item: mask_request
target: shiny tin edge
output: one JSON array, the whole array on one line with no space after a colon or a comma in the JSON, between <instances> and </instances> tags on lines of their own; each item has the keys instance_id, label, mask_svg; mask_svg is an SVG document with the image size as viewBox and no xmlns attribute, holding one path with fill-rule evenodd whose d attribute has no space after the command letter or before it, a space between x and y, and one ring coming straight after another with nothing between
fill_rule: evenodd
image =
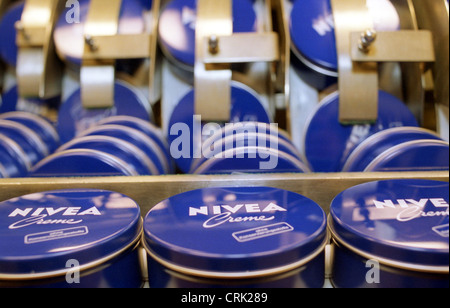
<instances>
[{"instance_id":1,"label":"shiny tin edge","mask_svg":"<svg viewBox=\"0 0 450 308\"><path fill-rule=\"evenodd\" d=\"M356 248L352 246L343 240L336 232L333 227L333 223L332 218L330 213L328 216L328 230L331 236L331 239L342 245L354 253L360 256L369 260L378 260L381 264L396 268L413 271L420 272L424 272L440 274L449 274L449 266L430 266L397 261L390 259L377 256L366 252Z\"/></svg>"},{"instance_id":2,"label":"shiny tin edge","mask_svg":"<svg viewBox=\"0 0 450 308\"><path fill-rule=\"evenodd\" d=\"M325 229L326 235L324 241L316 250L306 257L296 262L275 268L264 270L241 272L232 272L228 273L199 270L177 265L159 257L149 248L147 246L145 238L145 234L143 234L142 239L143 246L149 257L153 258L156 261L163 266L173 271L188 275L205 278L216 279L233 279L240 280L238 279L260 278L285 273L298 268L306 264L325 251L326 246L329 244L330 237L329 233Z\"/></svg>"}]
</instances>

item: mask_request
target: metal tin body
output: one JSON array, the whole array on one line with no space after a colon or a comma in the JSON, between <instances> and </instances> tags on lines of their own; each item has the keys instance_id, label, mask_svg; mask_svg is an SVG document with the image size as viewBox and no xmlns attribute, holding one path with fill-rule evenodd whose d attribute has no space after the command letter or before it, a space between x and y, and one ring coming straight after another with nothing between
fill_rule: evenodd
<instances>
[{"instance_id":1,"label":"metal tin body","mask_svg":"<svg viewBox=\"0 0 450 308\"><path fill-rule=\"evenodd\" d=\"M404 126L417 127L418 123L413 114L404 103L393 96L383 91L379 91L378 110L378 115L377 120L374 124L358 125L344 125L339 122L339 94L336 92L326 97L317 107L315 111L311 113L306 123L302 142L304 155L314 172L340 172L349 154L363 141L374 134L387 129Z\"/></svg>"},{"instance_id":2,"label":"metal tin body","mask_svg":"<svg viewBox=\"0 0 450 308\"><path fill-rule=\"evenodd\" d=\"M449 232L449 186L447 182L423 180L389 180L362 184L351 188L341 193L333 200L328 221L334 244L333 268L331 282L337 287L371 287L375 288L392 287L445 287L449 287L449 244L448 240Z\"/></svg>"},{"instance_id":3,"label":"metal tin body","mask_svg":"<svg viewBox=\"0 0 450 308\"><path fill-rule=\"evenodd\" d=\"M302 196L288 191L265 187L244 187L240 188L209 188L187 192L170 198L157 205L148 213L144 221L144 235L143 242L148 254L149 274L150 287L168 288L173 287L274 287L322 287L324 283L324 249L328 239L326 231L326 216L322 209L312 201Z\"/></svg>"},{"instance_id":4,"label":"metal tin body","mask_svg":"<svg viewBox=\"0 0 450 308\"><path fill-rule=\"evenodd\" d=\"M18 51L16 43L16 39L17 33L15 26L16 22L20 20L23 12L24 6L24 1L18 1L9 8L1 18L0 23L0 41L2 42L0 45L0 56L10 67L15 67L17 63L17 57Z\"/></svg>"},{"instance_id":5,"label":"metal tin body","mask_svg":"<svg viewBox=\"0 0 450 308\"><path fill-rule=\"evenodd\" d=\"M0 287L42 288L53 287L66 288L140 287L142 283L138 246L142 231L142 223L139 206L132 200L125 196L115 192L85 189L81 190L68 190L45 192L21 197L2 202L0 209L1 218L0 225L1 230L0 257Z\"/></svg>"}]
</instances>

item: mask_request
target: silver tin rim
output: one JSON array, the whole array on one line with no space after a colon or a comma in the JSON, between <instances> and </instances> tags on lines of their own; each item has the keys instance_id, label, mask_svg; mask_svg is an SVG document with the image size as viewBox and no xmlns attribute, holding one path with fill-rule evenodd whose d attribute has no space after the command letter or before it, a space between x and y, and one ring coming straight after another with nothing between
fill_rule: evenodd
<instances>
[{"instance_id":1,"label":"silver tin rim","mask_svg":"<svg viewBox=\"0 0 450 308\"><path fill-rule=\"evenodd\" d=\"M329 242L330 237L328 231L323 242L315 251L306 257L296 262L275 268L263 270L243 272L218 272L194 269L174 264L158 256L148 248L145 238L145 234L143 234L142 243L143 241L143 246L148 255L161 265L173 271L190 276L212 279L230 279L238 280L260 278L286 273L299 268L314 259L324 251Z\"/></svg>"},{"instance_id":2,"label":"silver tin rim","mask_svg":"<svg viewBox=\"0 0 450 308\"><path fill-rule=\"evenodd\" d=\"M113 253L100 259L91 262L83 265L79 267L79 271L81 272L95 268L100 266L117 257L127 250L133 247L137 248L140 244L140 240L143 234L143 219L141 218L139 222L138 233L134 239L127 245ZM12 281L31 280L35 280L51 278L62 276L66 275L70 269L63 269L55 271L35 274L4 274L0 273L0 280Z\"/></svg>"},{"instance_id":3,"label":"silver tin rim","mask_svg":"<svg viewBox=\"0 0 450 308\"><path fill-rule=\"evenodd\" d=\"M328 221L328 229L331 235L331 238L337 243L342 245L354 253L366 259L371 260L377 260L381 264L400 269L413 271L418 272L430 273L443 274L449 274L449 266L433 266L417 264L402 262L382 257L377 256L366 252L354 247L345 241L337 234L332 225L332 219L331 214L329 214Z\"/></svg>"}]
</instances>

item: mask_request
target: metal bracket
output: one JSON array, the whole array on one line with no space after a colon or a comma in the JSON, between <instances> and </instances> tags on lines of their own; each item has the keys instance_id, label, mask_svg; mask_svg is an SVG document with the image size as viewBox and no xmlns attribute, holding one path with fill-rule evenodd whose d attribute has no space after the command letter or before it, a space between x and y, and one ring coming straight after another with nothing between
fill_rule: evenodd
<instances>
[{"instance_id":1,"label":"metal bracket","mask_svg":"<svg viewBox=\"0 0 450 308\"><path fill-rule=\"evenodd\" d=\"M405 31L376 33L367 29L373 29L364 0L351 0L345 1L331 0L335 22L338 57L340 105L339 116L340 122L344 124L369 123L376 121L378 114L378 62L434 62L434 51L431 33L427 31Z\"/></svg>"},{"instance_id":2,"label":"metal bracket","mask_svg":"<svg viewBox=\"0 0 450 308\"><path fill-rule=\"evenodd\" d=\"M196 60L194 72L195 102L195 113L201 115L203 120L230 121L231 99L231 82L232 74L230 64L235 63L266 62L280 61L279 35L275 32L259 33L247 33L233 34L232 23L232 0L199 0L197 7L196 46Z\"/></svg>"},{"instance_id":3,"label":"metal bracket","mask_svg":"<svg viewBox=\"0 0 450 308\"><path fill-rule=\"evenodd\" d=\"M16 23L17 33L16 41L18 48L18 58L16 70L19 95L23 97L38 97L43 99L58 96L61 92L62 68L56 54L52 36L53 30L57 17L62 9L62 5L61 1L55 0L26 0L21 20Z\"/></svg>"},{"instance_id":4,"label":"metal bracket","mask_svg":"<svg viewBox=\"0 0 450 308\"><path fill-rule=\"evenodd\" d=\"M91 0L90 9L85 28L85 47L83 57L83 65L81 69L81 86L83 106L86 108L108 108L113 107L114 101L115 61L119 59L150 58L149 87L151 96L153 92L155 73L157 45L157 38L156 31L159 12L160 0L153 1L152 14L153 12L153 23L151 26L151 33L133 34L117 34L119 17L122 0L113 0L109 1L106 7L104 0Z\"/></svg>"}]
</instances>

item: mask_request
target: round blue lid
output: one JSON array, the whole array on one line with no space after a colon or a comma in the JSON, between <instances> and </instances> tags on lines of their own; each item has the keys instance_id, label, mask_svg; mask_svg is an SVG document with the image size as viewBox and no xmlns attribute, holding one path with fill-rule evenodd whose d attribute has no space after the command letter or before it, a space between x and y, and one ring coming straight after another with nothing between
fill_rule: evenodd
<instances>
[{"instance_id":1,"label":"round blue lid","mask_svg":"<svg viewBox=\"0 0 450 308\"><path fill-rule=\"evenodd\" d=\"M17 177L26 176L31 168L31 163L29 159L23 149L12 139L0 133L0 159L3 163L4 167L9 175L9 177Z\"/></svg>"},{"instance_id":2,"label":"round blue lid","mask_svg":"<svg viewBox=\"0 0 450 308\"><path fill-rule=\"evenodd\" d=\"M202 154L202 158L195 159L192 164L192 170L194 170L201 164L207 160L216 157L224 157L222 152L241 147L245 147L254 146L271 148L290 155L291 156L296 159L301 160L300 155L293 144L275 135L249 132L250 133L241 133L220 139L214 142L211 146L207 147L203 143Z\"/></svg>"},{"instance_id":3,"label":"round blue lid","mask_svg":"<svg viewBox=\"0 0 450 308\"><path fill-rule=\"evenodd\" d=\"M39 135L29 128L19 123L13 121L0 119L0 133L10 138L16 142L22 149L26 154L31 164L34 164L49 154L49 151L46 144L42 140Z\"/></svg>"},{"instance_id":4,"label":"round blue lid","mask_svg":"<svg viewBox=\"0 0 450 308\"><path fill-rule=\"evenodd\" d=\"M17 111L15 112L11 112L0 114L0 119L10 120L24 125L29 128L35 132L40 136L42 140L47 146L50 153L55 151L59 145L59 138L58 134L52 124L46 119L37 115L27 112L23 112Z\"/></svg>"},{"instance_id":5,"label":"round blue lid","mask_svg":"<svg viewBox=\"0 0 450 308\"><path fill-rule=\"evenodd\" d=\"M159 41L163 50L179 62L193 67L195 63L195 36L197 0L171 0L162 10L160 14L158 29ZM254 32L256 29L256 14L253 8L252 2L248 0L232 0L233 28L233 33L246 32Z\"/></svg>"},{"instance_id":6,"label":"round blue lid","mask_svg":"<svg viewBox=\"0 0 450 308\"><path fill-rule=\"evenodd\" d=\"M340 172L348 156L363 140L376 133L383 130L395 127L407 126L418 127L417 121L406 105L395 97L383 91L379 91L378 110L378 117L375 123L363 125L344 125L339 122L339 96L336 92L324 99L310 116L306 124L305 134L303 138L305 156L315 172Z\"/></svg>"},{"instance_id":7,"label":"round blue lid","mask_svg":"<svg viewBox=\"0 0 450 308\"><path fill-rule=\"evenodd\" d=\"M161 129L152 123L135 117L127 116L111 116L113 117L106 118L100 121L97 125L121 125L136 129L147 135L149 137L158 145L159 149L163 152L167 159L170 163L170 169L171 173L175 173L175 165L170 154L169 146L167 140L163 134Z\"/></svg>"},{"instance_id":8,"label":"round blue lid","mask_svg":"<svg viewBox=\"0 0 450 308\"><path fill-rule=\"evenodd\" d=\"M449 257L449 186L448 182L413 179L414 180L391 180L366 183L351 188L339 194L332 202L330 212L331 217L329 221L331 229L341 240L360 252L379 258L402 263L414 264L413 268L419 268L418 265L431 266L446 266L448 273Z\"/></svg>"},{"instance_id":9,"label":"round blue lid","mask_svg":"<svg viewBox=\"0 0 450 308\"><path fill-rule=\"evenodd\" d=\"M36 193L13 199L0 203L0 277L7 275L26 275L33 276L58 271L67 271L66 265L67 261L74 259L78 261L81 267L89 263L100 260L120 251L132 243L141 233L141 220L139 206L130 198L119 193L99 190L80 189Z\"/></svg>"},{"instance_id":10,"label":"round blue lid","mask_svg":"<svg viewBox=\"0 0 450 308\"><path fill-rule=\"evenodd\" d=\"M164 174L168 172L168 164L162 152L158 148L158 147L154 141L143 133L138 130L132 128L119 125L98 125L100 126L95 126L81 133L79 137L88 136L106 136L113 137L124 140L134 145L143 151L146 155L153 163L157 168L159 174Z\"/></svg>"},{"instance_id":11,"label":"round blue lid","mask_svg":"<svg viewBox=\"0 0 450 308\"><path fill-rule=\"evenodd\" d=\"M62 12L55 27L54 34L54 40L57 52L60 57L76 65L81 65L81 60L84 52L85 44L85 24L88 16L90 4L90 0L80 0L76 2L79 7L79 15L74 13L74 10L78 8L74 6L67 6ZM118 31L119 34L140 34L144 32L146 27L143 13L144 9L142 1L136 0L123 0L119 16ZM74 18L79 16L79 21Z\"/></svg>"},{"instance_id":12,"label":"round blue lid","mask_svg":"<svg viewBox=\"0 0 450 308\"><path fill-rule=\"evenodd\" d=\"M326 239L326 217L324 211L312 200L292 192L268 187L242 187L240 188L208 188L186 192L172 197L156 205L146 216L144 222L145 243L148 250L158 258L175 265L199 271L223 273L241 273L240 277L259 271L269 270L299 262L319 249Z\"/></svg>"},{"instance_id":13,"label":"round blue lid","mask_svg":"<svg viewBox=\"0 0 450 308\"><path fill-rule=\"evenodd\" d=\"M295 55L311 68L329 75L335 75L338 67L334 19L330 0L302 0L300 1L294 1L290 18L290 31L292 43L292 49ZM398 14L395 8L389 0L366 0L369 15L372 20L374 29L380 31L395 31L400 29L400 22Z\"/></svg>"},{"instance_id":14,"label":"round blue lid","mask_svg":"<svg viewBox=\"0 0 450 308\"><path fill-rule=\"evenodd\" d=\"M73 149L55 153L45 158L35 165L31 170L29 174L30 177L91 177L114 176L138 176L135 170L122 160L116 156L96 150L86 149Z\"/></svg>"},{"instance_id":15,"label":"round blue lid","mask_svg":"<svg viewBox=\"0 0 450 308\"><path fill-rule=\"evenodd\" d=\"M16 41L17 32L15 26L16 22L20 20L23 12L24 8L25 1L19 1L11 5L0 19L0 55L3 60L10 66L15 67L17 63L17 58L18 50L17 46Z\"/></svg>"},{"instance_id":16,"label":"round blue lid","mask_svg":"<svg viewBox=\"0 0 450 308\"><path fill-rule=\"evenodd\" d=\"M171 149L172 156L175 160L177 165L182 172L187 173L190 171L192 162L194 157L194 150L200 152L202 140L202 136L195 135L196 130L202 133L203 126L207 123L200 123L198 119L194 118L194 89L182 98L172 112L169 122L168 138ZM232 82L231 95L231 116L230 123L245 122L259 122L270 123L270 116L254 92L250 89L236 82Z\"/></svg>"},{"instance_id":17,"label":"round blue lid","mask_svg":"<svg viewBox=\"0 0 450 308\"><path fill-rule=\"evenodd\" d=\"M361 172L379 155L385 151L395 146L405 142L424 139L442 140L435 132L423 128L415 127L399 127L397 128L388 129L377 133L369 137L356 147L346 161L342 172Z\"/></svg>"},{"instance_id":18,"label":"round blue lid","mask_svg":"<svg viewBox=\"0 0 450 308\"><path fill-rule=\"evenodd\" d=\"M193 173L200 174L221 174L244 173L307 173L311 171L301 160L276 148L250 146L245 147L239 147L221 152L214 157L207 160L195 169Z\"/></svg>"},{"instance_id":19,"label":"round blue lid","mask_svg":"<svg viewBox=\"0 0 450 308\"><path fill-rule=\"evenodd\" d=\"M77 138L65 144L58 149L58 152L73 149L92 149L107 153L119 158L131 167L140 175L155 175L160 173L154 163L149 159L143 151L136 146L128 142L121 139L107 136L86 136Z\"/></svg>"},{"instance_id":20,"label":"round blue lid","mask_svg":"<svg viewBox=\"0 0 450 308\"><path fill-rule=\"evenodd\" d=\"M108 117L118 115L127 115L143 119L147 121L151 121L151 111L148 101L136 89L122 81L116 81L114 88L114 106L111 108L102 108L88 109L83 107L81 99L81 89L77 90L62 104L58 115L57 130L63 143L67 142L83 131L91 127L101 120Z\"/></svg>"},{"instance_id":21,"label":"round blue lid","mask_svg":"<svg viewBox=\"0 0 450 308\"><path fill-rule=\"evenodd\" d=\"M388 149L375 158L367 167L364 171L369 172L424 171L445 171L449 170L449 144L446 142L438 140L416 140L402 143Z\"/></svg>"}]
</instances>

